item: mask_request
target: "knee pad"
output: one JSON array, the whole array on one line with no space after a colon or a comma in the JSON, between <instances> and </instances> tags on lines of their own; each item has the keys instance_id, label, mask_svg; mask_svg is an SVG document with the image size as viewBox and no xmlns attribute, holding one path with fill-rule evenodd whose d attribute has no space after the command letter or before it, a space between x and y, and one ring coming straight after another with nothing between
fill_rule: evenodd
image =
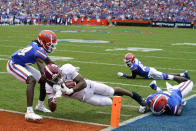
<instances>
[{"instance_id":1,"label":"knee pad","mask_svg":"<svg viewBox=\"0 0 196 131\"><path fill-rule=\"evenodd\" d=\"M36 81L34 77L32 76L28 76L26 82L28 84L36 83Z\"/></svg>"}]
</instances>

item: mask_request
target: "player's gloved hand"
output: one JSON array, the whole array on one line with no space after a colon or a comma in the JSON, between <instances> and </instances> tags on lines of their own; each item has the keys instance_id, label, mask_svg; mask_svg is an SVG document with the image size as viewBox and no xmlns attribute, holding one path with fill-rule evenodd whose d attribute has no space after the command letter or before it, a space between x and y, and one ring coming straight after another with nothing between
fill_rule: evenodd
<instances>
[{"instance_id":1,"label":"player's gloved hand","mask_svg":"<svg viewBox=\"0 0 196 131\"><path fill-rule=\"evenodd\" d=\"M117 74L120 78L121 76L122 78L123 74L122 72L118 72Z\"/></svg>"},{"instance_id":2,"label":"player's gloved hand","mask_svg":"<svg viewBox=\"0 0 196 131\"><path fill-rule=\"evenodd\" d=\"M71 89L67 88L65 84L63 82L61 90L63 94L67 95L71 95L74 91L71 87Z\"/></svg>"},{"instance_id":3,"label":"player's gloved hand","mask_svg":"<svg viewBox=\"0 0 196 131\"><path fill-rule=\"evenodd\" d=\"M150 110L148 106L147 105L145 106L140 106L139 111L141 113L145 113L149 111Z\"/></svg>"},{"instance_id":4,"label":"player's gloved hand","mask_svg":"<svg viewBox=\"0 0 196 131\"><path fill-rule=\"evenodd\" d=\"M53 89L54 89L56 93L55 94L55 98L58 98L62 96L61 87L60 85L56 84L54 86L53 84Z\"/></svg>"},{"instance_id":5,"label":"player's gloved hand","mask_svg":"<svg viewBox=\"0 0 196 131\"><path fill-rule=\"evenodd\" d=\"M124 77L126 78L129 77L125 74L121 72L119 72L116 74L120 77Z\"/></svg>"}]
</instances>

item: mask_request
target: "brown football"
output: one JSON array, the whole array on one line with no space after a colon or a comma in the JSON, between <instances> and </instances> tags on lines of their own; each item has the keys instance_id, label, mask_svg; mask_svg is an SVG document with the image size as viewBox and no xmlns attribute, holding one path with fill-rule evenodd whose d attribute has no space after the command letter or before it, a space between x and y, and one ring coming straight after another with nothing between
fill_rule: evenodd
<instances>
[{"instance_id":1,"label":"brown football","mask_svg":"<svg viewBox=\"0 0 196 131\"><path fill-rule=\"evenodd\" d=\"M56 109L56 105L57 106L55 103L51 102L49 104L49 108L53 113Z\"/></svg>"}]
</instances>

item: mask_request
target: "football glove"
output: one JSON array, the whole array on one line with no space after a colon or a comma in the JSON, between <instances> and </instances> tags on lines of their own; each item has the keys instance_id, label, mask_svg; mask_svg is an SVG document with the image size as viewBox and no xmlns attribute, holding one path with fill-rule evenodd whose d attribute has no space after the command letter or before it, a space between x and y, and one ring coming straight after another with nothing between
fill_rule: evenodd
<instances>
[{"instance_id":1,"label":"football glove","mask_svg":"<svg viewBox=\"0 0 196 131\"><path fill-rule=\"evenodd\" d=\"M63 82L62 87L64 88L61 88L62 93L68 95L70 95L75 91L71 88L70 90Z\"/></svg>"},{"instance_id":2,"label":"football glove","mask_svg":"<svg viewBox=\"0 0 196 131\"><path fill-rule=\"evenodd\" d=\"M129 77L125 74L121 72L119 72L116 74L120 77L124 77L126 78Z\"/></svg>"}]
</instances>

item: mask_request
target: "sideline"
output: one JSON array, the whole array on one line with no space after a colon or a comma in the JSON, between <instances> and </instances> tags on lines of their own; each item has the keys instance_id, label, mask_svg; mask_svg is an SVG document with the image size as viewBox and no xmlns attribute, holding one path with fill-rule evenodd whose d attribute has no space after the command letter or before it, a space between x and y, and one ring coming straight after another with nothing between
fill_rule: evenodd
<instances>
[{"instance_id":1,"label":"sideline","mask_svg":"<svg viewBox=\"0 0 196 131\"><path fill-rule=\"evenodd\" d=\"M55 117L40 115L44 118L45 118L57 120L67 121L72 122L84 124L88 124L100 126L108 126L110 125L95 123L91 122L87 122L74 120L59 118L55 118ZM13 110L0 109L0 111L11 112L11 113L22 114L24 115L25 113L24 112L12 111Z\"/></svg>"}]
</instances>

